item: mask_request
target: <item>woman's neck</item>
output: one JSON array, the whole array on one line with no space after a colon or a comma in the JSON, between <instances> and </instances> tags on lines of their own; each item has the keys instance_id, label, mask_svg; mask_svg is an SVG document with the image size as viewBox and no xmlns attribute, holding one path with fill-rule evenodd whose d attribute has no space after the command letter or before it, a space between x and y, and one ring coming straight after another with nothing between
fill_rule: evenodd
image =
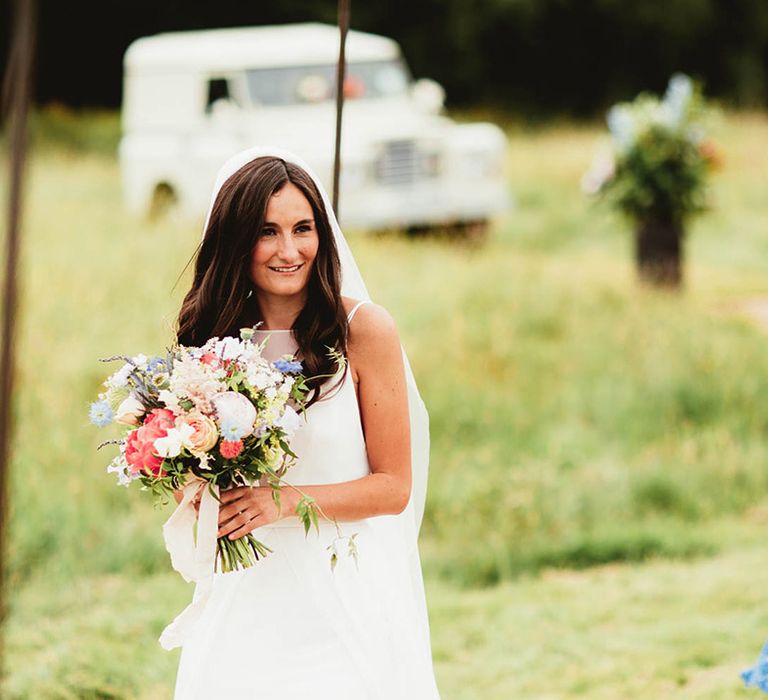
<instances>
[{"instance_id":1,"label":"woman's neck","mask_svg":"<svg viewBox=\"0 0 768 700\"><path fill-rule=\"evenodd\" d=\"M273 330L290 329L304 306L306 300L298 296L283 297L268 295L260 295L257 291L256 295L260 318L262 322L258 330Z\"/></svg>"}]
</instances>

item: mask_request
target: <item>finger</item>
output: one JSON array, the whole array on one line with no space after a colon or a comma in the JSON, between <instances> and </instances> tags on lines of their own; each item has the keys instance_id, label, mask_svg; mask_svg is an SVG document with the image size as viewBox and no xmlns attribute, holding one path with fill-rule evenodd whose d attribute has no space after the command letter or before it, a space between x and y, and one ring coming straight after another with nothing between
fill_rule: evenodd
<instances>
[{"instance_id":1,"label":"finger","mask_svg":"<svg viewBox=\"0 0 768 700\"><path fill-rule=\"evenodd\" d=\"M242 497L246 491L248 487L237 487L220 492L219 496L220 498L220 502L223 504L229 503Z\"/></svg>"},{"instance_id":2,"label":"finger","mask_svg":"<svg viewBox=\"0 0 768 700\"><path fill-rule=\"evenodd\" d=\"M230 540L238 539L246 535L253 530L266 524L265 518L260 513L260 515L252 519L247 523L236 529L227 535Z\"/></svg>"},{"instance_id":3,"label":"finger","mask_svg":"<svg viewBox=\"0 0 768 700\"><path fill-rule=\"evenodd\" d=\"M224 523L236 516L249 510L249 504L240 499L240 500L231 503L224 507L220 508L219 513L219 524Z\"/></svg>"},{"instance_id":4,"label":"finger","mask_svg":"<svg viewBox=\"0 0 768 700\"><path fill-rule=\"evenodd\" d=\"M223 524L219 526L218 537L223 537L237 530L248 526L258 515L246 512L236 516ZM251 525L246 531L250 531L254 526Z\"/></svg>"}]
</instances>

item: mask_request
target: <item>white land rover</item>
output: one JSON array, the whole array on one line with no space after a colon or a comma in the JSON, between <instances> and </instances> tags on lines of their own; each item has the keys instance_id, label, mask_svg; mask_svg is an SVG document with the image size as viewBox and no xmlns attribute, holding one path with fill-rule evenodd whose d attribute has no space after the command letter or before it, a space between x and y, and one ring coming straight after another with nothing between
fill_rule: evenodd
<instances>
[{"instance_id":1,"label":"white land rover","mask_svg":"<svg viewBox=\"0 0 768 700\"><path fill-rule=\"evenodd\" d=\"M339 30L331 25L297 24L277 26L168 33L138 39L128 47L124 59L123 132L119 152L125 203L137 215L151 211L158 201L173 199L180 214L194 218L205 213L217 169L231 154L255 144L282 146L300 155L313 167L331 192L335 127L335 81ZM340 219L347 227L366 229L429 227L439 225L482 228L490 216L507 208L509 197L502 170L507 140L501 130L491 123L457 124L441 114L444 94L440 85L428 80L412 81L396 41L383 37L350 30L347 40L347 71L343 120Z\"/></svg>"}]
</instances>

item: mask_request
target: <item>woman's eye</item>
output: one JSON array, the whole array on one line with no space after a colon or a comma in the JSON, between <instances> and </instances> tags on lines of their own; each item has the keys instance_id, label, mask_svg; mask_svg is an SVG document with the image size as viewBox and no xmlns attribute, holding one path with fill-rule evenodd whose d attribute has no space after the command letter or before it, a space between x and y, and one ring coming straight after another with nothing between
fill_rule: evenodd
<instances>
[{"instance_id":1,"label":"woman's eye","mask_svg":"<svg viewBox=\"0 0 768 700\"><path fill-rule=\"evenodd\" d=\"M266 228L268 229L263 229L261 233L261 236L272 236L276 234L275 230L270 228Z\"/></svg>"},{"instance_id":2,"label":"woman's eye","mask_svg":"<svg viewBox=\"0 0 768 700\"><path fill-rule=\"evenodd\" d=\"M307 232L311 230L311 227L308 225L302 225L300 226L295 229L296 233L302 233Z\"/></svg>"}]
</instances>

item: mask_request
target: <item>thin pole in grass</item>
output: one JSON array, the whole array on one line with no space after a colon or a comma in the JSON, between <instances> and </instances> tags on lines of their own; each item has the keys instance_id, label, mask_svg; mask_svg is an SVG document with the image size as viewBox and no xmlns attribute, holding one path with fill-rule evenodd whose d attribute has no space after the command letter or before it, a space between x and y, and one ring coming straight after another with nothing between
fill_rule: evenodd
<instances>
[{"instance_id":1,"label":"thin pole in grass","mask_svg":"<svg viewBox=\"0 0 768 700\"><path fill-rule=\"evenodd\" d=\"M4 623L6 615L5 593L8 471L12 430L12 403L14 372L14 344L18 289L17 278L22 210L22 194L27 135L27 118L31 89L36 10L35 0L16 0L12 36L7 66L2 85L2 120L8 125L10 157L9 162L10 169L2 305L2 335L0 339L0 626ZM4 669L3 637L0 633L0 678Z\"/></svg>"},{"instance_id":2,"label":"thin pole in grass","mask_svg":"<svg viewBox=\"0 0 768 700\"><path fill-rule=\"evenodd\" d=\"M338 22L340 33L339 56L337 66L336 89L336 121L333 190L333 208L337 218L339 213L340 151L341 141L342 114L344 98L344 82L346 67L345 49L347 33L349 28L350 12L349 0L338 0Z\"/></svg>"}]
</instances>

